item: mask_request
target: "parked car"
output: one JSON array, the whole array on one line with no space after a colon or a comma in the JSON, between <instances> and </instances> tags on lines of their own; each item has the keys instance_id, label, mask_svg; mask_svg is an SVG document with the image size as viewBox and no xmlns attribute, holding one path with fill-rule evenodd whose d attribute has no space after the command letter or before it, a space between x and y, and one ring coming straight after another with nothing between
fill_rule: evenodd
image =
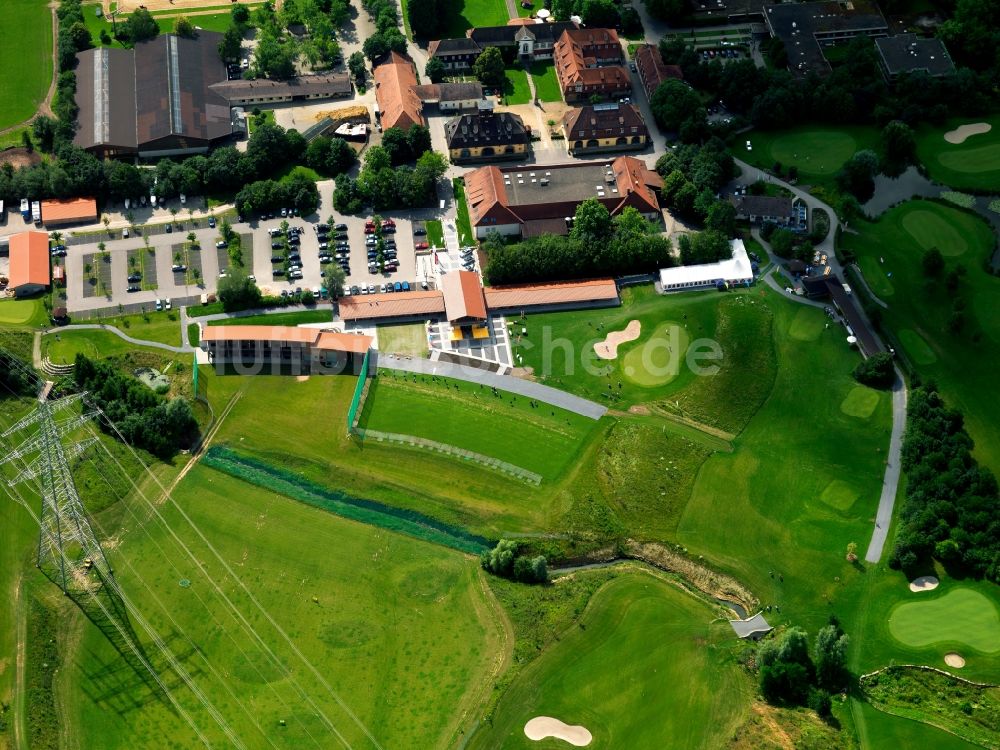
<instances>
[{"instance_id":1,"label":"parked car","mask_svg":"<svg viewBox=\"0 0 1000 750\"><path fill-rule=\"evenodd\" d=\"M429 247L428 243L426 242L419 242L414 245L415 249L419 250L424 249L428 249Z\"/></svg>"},{"instance_id":2,"label":"parked car","mask_svg":"<svg viewBox=\"0 0 1000 750\"><path fill-rule=\"evenodd\" d=\"M268 230L269 236L274 237L282 234L282 230L280 228L276 227Z\"/></svg>"},{"instance_id":3,"label":"parked car","mask_svg":"<svg viewBox=\"0 0 1000 750\"><path fill-rule=\"evenodd\" d=\"M410 286L408 282L409 281L403 281L402 284L402 290L405 292L410 291ZM421 285L426 289L427 287L426 282L425 282Z\"/></svg>"},{"instance_id":4,"label":"parked car","mask_svg":"<svg viewBox=\"0 0 1000 750\"><path fill-rule=\"evenodd\" d=\"M337 223L334 227L337 231L347 231L348 228L346 224L341 223Z\"/></svg>"},{"instance_id":5,"label":"parked car","mask_svg":"<svg viewBox=\"0 0 1000 750\"><path fill-rule=\"evenodd\" d=\"M426 229L422 227L418 227L414 228L413 233L416 236L423 236L427 234Z\"/></svg>"},{"instance_id":6,"label":"parked car","mask_svg":"<svg viewBox=\"0 0 1000 750\"><path fill-rule=\"evenodd\" d=\"M158 299L155 300L155 310L160 312L163 308L163 304L162 300L158 298Z\"/></svg>"},{"instance_id":7,"label":"parked car","mask_svg":"<svg viewBox=\"0 0 1000 750\"><path fill-rule=\"evenodd\" d=\"M224 240L220 240L216 242L216 248L222 249L228 247L228 243Z\"/></svg>"},{"instance_id":8,"label":"parked car","mask_svg":"<svg viewBox=\"0 0 1000 750\"><path fill-rule=\"evenodd\" d=\"M284 256L274 255L271 258L271 262L274 263L282 263L284 260Z\"/></svg>"},{"instance_id":9,"label":"parked car","mask_svg":"<svg viewBox=\"0 0 1000 750\"><path fill-rule=\"evenodd\" d=\"M401 292L402 290L402 283L398 281L393 284L393 290L396 292Z\"/></svg>"},{"instance_id":10,"label":"parked car","mask_svg":"<svg viewBox=\"0 0 1000 750\"><path fill-rule=\"evenodd\" d=\"M127 292L131 293L135 292L139 292L142 288L140 286L136 284L132 284L127 287Z\"/></svg>"},{"instance_id":11,"label":"parked car","mask_svg":"<svg viewBox=\"0 0 1000 750\"><path fill-rule=\"evenodd\" d=\"M211 229L216 227L216 220L213 216L208 219L208 225Z\"/></svg>"},{"instance_id":12,"label":"parked car","mask_svg":"<svg viewBox=\"0 0 1000 750\"><path fill-rule=\"evenodd\" d=\"M141 282L142 277L140 273L131 274L127 277L127 281L131 284Z\"/></svg>"},{"instance_id":13,"label":"parked car","mask_svg":"<svg viewBox=\"0 0 1000 750\"><path fill-rule=\"evenodd\" d=\"M174 272L184 272L187 270L185 265L181 264L176 264L172 266L173 273Z\"/></svg>"}]
</instances>

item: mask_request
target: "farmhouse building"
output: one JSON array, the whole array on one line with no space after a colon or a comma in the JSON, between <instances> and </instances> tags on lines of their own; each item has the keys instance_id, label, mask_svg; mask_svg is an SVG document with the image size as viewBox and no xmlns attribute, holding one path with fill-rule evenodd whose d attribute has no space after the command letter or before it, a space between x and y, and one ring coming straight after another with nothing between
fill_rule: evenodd
<instances>
[{"instance_id":1,"label":"farmhouse building","mask_svg":"<svg viewBox=\"0 0 1000 750\"><path fill-rule=\"evenodd\" d=\"M77 198L73 199L50 199L41 201L41 213L43 225L49 228L65 226L73 224L96 222L98 218L97 204L95 198Z\"/></svg>"},{"instance_id":2,"label":"farmhouse building","mask_svg":"<svg viewBox=\"0 0 1000 750\"><path fill-rule=\"evenodd\" d=\"M530 142L530 129L526 127L520 116L509 112L496 112L487 105L474 114L465 114L450 120L445 124L445 133L450 159L453 163L523 158L527 156Z\"/></svg>"},{"instance_id":3,"label":"farmhouse building","mask_svg":"<svg viewBox=\"0 0 1000 750\"><path fill-rule=\"evenodd\" d=\"M383 128L399 127L405 130L414 124L423 126L425 122L421 114L422 102L413 90L418 84L414 66L410 58L392 51L387 60L375 67L373 74L376 88L375 92L377 105L376 117L380 118Z\"/></svg>"},{"instance_id":4,"label":"farmhouse building","mask_svg":"<svg viewBox=\"0 0 1000 750\"><path fill-rule=\"evenodd\" d=\"M568 110L562 120L562 128L569 153L576 155L608 151L637 150L644 148L649 142L649 132L641 113L635 105L628 103L605 103L594 105L588 105Z\"/></svg>"},{"instance_id":5,"label":"farmhouse building","mask_svg":"<svg viewBox=\"0 0 1000 750\"><path fill-rule=\"evenodd\" d=\"M532 24L510 24L502 26L472 28L466 35L483 49L492 46L502 49L514 49L515 55L524 60L539 60L552 58L557 41L565 31L578 29L577 24L572 22L562 22L546 23L540 20Z\"/></svg>"},{"instance_id":6,"label":"farmhouse building","mask_svg":"<svg viewBox=\"0 0 1000 750\"><path fill-rule=\"evenodd\" d=\"M472 225L477 237L481 239L494 230L502 235L527 237L545 234L565 234L579 204L589 198L596 198L615 216L630 205L648 218L655 219L661 215L658 194L663 185L662 178L638 159L628 156L621 156L606 162L524 167L507 167L485 166L466 174L466 196Z\"/></svg>"},{"instance_id":7,"label":"farmhouse building","mask_svg":"<svg viewBox=\"0 0 1000 750\"><path fill-rule=\"evenodd\" d=\"M741 285L749 285L754 279L754 269L741 239L731 240L732 258L712 263L673 267L660 270L660 286L663 293Z\"/></svg>"},{"instance_id":8,"label":"farmhouse building","mask_svg":"<svg viewBox=\"0 0 1000 750\"><path fill-rule=\"evenodd\" d=\"M213 84L211 88L216 92L226 98L231 106L250 106L295 101L304 101L350 97L353 91L350 76L346 73L332 73L301 76L285 80L257 79L249 80L239 79Z\"/></svg>"},{"instance_id":9,"label":"farmhouse building","mask_svg":"<svg viewBox=\"0 0 1000 750\"><path fill-rule=\"evenodd\" d=\"M438 59L447 71L466 71L470 70L483 49L474 39L463 37L464 38L448 39L431 41L428 46L428 59Z\"/></svg>"},{"instance_id":10,"label":"farmhouse building","mask_svg":"<svg viewBox=\"0 0 1000 750\"><path fill-rule=\"evenodd\" d=\"M807 227L807 207L797 198L786 196L737 195L730 199L736 211L737 219L747 221L754 225L769 223L799 231L804 231Z\"/></svg>"},{"instance_id":11,"label":"farmhouse building","mask_svg":"<svg viewBox=\"0 0 1000 750\"><path fill-rule=\"evenodd\" d=\"M416 85L411 88L413 92L423 105L436 105L441 112L449 112L477 108L483 99L483 86L477 82L456 82L447 83Z\"/></svg>"},{"instance_id":12,"label":"farmhouse building","mask_svg":"<svg viewBox=\"0 0 1000 750\"><path fill-rule=\"evenodd\" d=\"M345 373L360 374L363 360L372 343L372 337L355 334L347 334L306 327L241 325L213 326L201 325L200 348L208 353L210 362L219 365L232 365L238 369L247 367L246 374L259 374L254 368L263 366L269 368L280 367L293 372L314 373Z\"/></svg>"},{"instance_id":13,"label":"farmhouse building","mask_svg":"<svg viewBox=\"0 0 1000 750\"><path fill-rule=\"evenodd\" d=\"M45 291L51 283L50 268L49 238L46 232L26 231L9 236L9 288L18 297L25 297Z\"/></svg>"},{"instance_id":14,"label":"farmhouse building","mask_svg":"<svg viewBox=\"0 0 1000 750\"><path fill-rule=\"evenodd\" d=\"M770 35L783 41L789 57L789 69L801 76L811 72L823 74L829 72L830 66L822 51L823 47L845 42L857 36L883 37L888 34L888 25L874 0L822 0L818 2L792 3L783 3L765 6L765 20Z\"/></svg>"},{"instance_id":15,"label":"farmhouse building","mask_svg":"<svg viewBox=\"0 0 1000 750\"><path fill-rule=\"evenodd\" d=\"M566 102L589 101L595 96L602 98L617 98L631 93L631 81L628 71L623 65L624 55L616 32L611 29L570 29L563 32L555 46L554 59L557 76Z\"/></svg>"},{"instance_id":16,"label":"farmhouse building","mask_svg":"<svg viewBox=\"0 0 1000 750\"><path fill-rule=\"evenodd\" d=\"M933 77L940 77L954 73L955 67L942 40L935 37L918 37L913 33L875 39L880 67L887 81L892 83L900 74L920 72Z\"/></svg>"},{"instance_id":17,"label":"farmhouse building","mask_svg":"<svg viewBox=\"0 0 1000 750\"><path fill-rule=\"evenodd\" d=\"M637 72L647 97L650 98L659 86L665 81L672 78L682 80L683 76L681 68L676 65L669 65L665 64L657 46L649 44L641 44L634 53L634 60Z\"/></svg>"}]
</instances>

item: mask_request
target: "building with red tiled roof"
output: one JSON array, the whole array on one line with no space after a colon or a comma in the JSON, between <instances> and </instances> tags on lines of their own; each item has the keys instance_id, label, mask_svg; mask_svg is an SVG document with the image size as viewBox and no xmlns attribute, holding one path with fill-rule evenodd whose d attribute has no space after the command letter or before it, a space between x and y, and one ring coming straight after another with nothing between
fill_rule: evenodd
<instances>
[{"instance_id":1,"label":"building with red tiled roof","mask_svg":"<svg viewBox=\"0 0 1000 750\"><path fill-rule=\"evenodd\" d=\"M483 240L492 230L504 235L536 236L540 234L565 234L579 204L589 198L596 198L615 216L630 205L652 220L661 212L658 194L663 184L662 178L638 158L621 155L612 161L525 167L509 167L485 166L468 173L465 178L465 192L472 224L477 237Z\"/></svg>"},{"instance_id":2,"label":"building with red tiled roof","mask_svg":"<svg viewBox=\"0 0 1000 750\"><path fill-rule=\"evenodd\" d=\"M376 88L375 95L383 128L398 127L404 130L415 124L424 126L425 122L421 114L422 102L413 89L418 83L413 62L405 56L392 51L387 60L374 68L373 74Z\"/></svg>"},{"instance_id":3,"label":"building with red tiled roof","mask_svg":"<svg viewBox=\"0 0 1000 750\"><path fill-rule=\"evenodd\" d=\"M613 279L594 279L596 280L574 281L492 287L484 289L486 304L492 314L512 313L516 315L527 308L537 312L570 308L575 309L616 306L620 304L620 300L617 287Z\"/></svg>"},{"instance_id":4,"label":"building with red tiled roof","mask_svg":"<svg viewBox=\"0 0 1000 750\"><path fill-rule=\"evenodd\" d=\"M676 65L668 65L664 63L658 47L650 44L643 44L638 47L634 54L634 60L639 78L647 97L651 97L657 88L665 81L669 79L683 80L683 74L681 68Z\"/></svg>"},{"instance_id":5,"label":"building with red tiled roof","mask_svg":"<svg viewBox=\"0 0 1000 750\"><path fill-rule=\"evenodd\" d=\"M566 102L589 101L596 95L601 98L616 98L631 93L631 79L624 65L624 55L617 33L612 29L566 29L555 44L553 57L557 75Z\"/></svg>"},{"instance_id":6,"label":"building with red tiled roof","mask_svg":"<svg viewBox=\"0 0 1000 750\"><path fill-rule=\"evenodd\" d=\"M47 227L55 227L78 223L96 222L98 217L97 204L95 198L75 198L71 199L51 199L41 201L41 216L43 225Z\"/></svg>"},{"instance_id":7,"label":"building with red tiled roof","mask_svg":"<svg viewBox=\"0 0 1000 750\"><path fill-rule=\"evenodd\" d=\"M24 297L44 291L51 284L49 241L48 233L35 231L27 231L9 236L9 289L13 291L17 297Z\"/></svg>"},{"instance_id":8,"label":"building with red tiled roof","mask_svg":"<svg viewBox=\"0 0 1000 750\"><path fill-rule=\"evenodd\" d=\"M348 334L311 327L236 325L213 326L203 325L200 336L200 347L209 354L210 362L221 365L236 365L243 374L261 374L272 371L276 367L296 372L336 373L347 372L359 374L364 356L372 346L372 337L355 334Z\"/></svg>"},{"instance_id":9,"label":"building with red tiled roof","mask_svg":"<svg viewBox=\"0 0 1000 750\"><path fill-rule=\"evenodd\" d=\"M426 319L445 313L444 297L440 291L430 290L387 294L341 297L338 302L340 317L345 321L376 319L405 320Z\"/></svg>"}]
</instances>

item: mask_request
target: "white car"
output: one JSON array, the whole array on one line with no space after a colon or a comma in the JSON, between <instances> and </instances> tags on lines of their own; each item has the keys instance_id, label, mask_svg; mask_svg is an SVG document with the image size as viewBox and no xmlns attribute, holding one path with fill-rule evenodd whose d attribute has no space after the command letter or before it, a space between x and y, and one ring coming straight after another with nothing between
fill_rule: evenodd
<instances>
[{"instance_id":1,"label":"white car","mask_svg":"<svg viewBox=\"0 0 1000 750\"><path fill-rule=\"evenodd\" d=\"M170 298L166 298L164 304L164 309L167 310L171 310L171 302Z\"/></svg>"},{"instance_id":2,"label":"white car","mask_svg":"<svg viewBox=\"0 0 1000 750\"><path fill-rule=\"evenodd\" d=\"M153 195L150 195L150 202L153 207L157 207L157 196Z\"/></svg>"},{"instance_id":3,"label":"white car","mask_svg":"<svg viewBox=\"0 0 1000 750\"><path fill-rule=\"evenodd\" d=\"M160 299L156 299L155 302L155 307L156 311L161 311L163 308L163 303Z\"/></svg>"},{"instance_id":4,"label":"white car","mask_svg":"<svg viewBox=\"0 0 1000 750\"><path fill-rule=\"evenodd\" d=\"M748 140L746 142L746 148L748 151L752 151L752 147L751 142L752 141Z\"/></svg>"},{"instance_id":5,"label":"white car","mask_svg":"<svg viewBox=\"0 0 1000 750\"><path fill-rule=\"evenodd\" d=\"M180 203L183 205L186 204L186 195L182 193L179 196Z\"/></svg>"}]
</instances>

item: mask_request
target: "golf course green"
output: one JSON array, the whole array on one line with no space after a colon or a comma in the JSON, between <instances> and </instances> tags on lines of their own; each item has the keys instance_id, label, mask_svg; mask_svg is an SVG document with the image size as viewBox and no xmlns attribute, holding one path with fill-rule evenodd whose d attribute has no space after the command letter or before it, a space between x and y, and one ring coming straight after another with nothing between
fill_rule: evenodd
<instances>
[{"instance_id":1,"label":"golf course green","mask_svg":"<svg viewBox=\"0 0 1000 750\"><path fill-rule=\"evenodd\" d=\"M608 583L595 594L579 622L520 674L498 705L493 721L482 725L467 747L473 749L566 747L553 741L532 742L524 735L523 726L535 716L551 716L572 725L581 725L592 733L594 748L718 748L730 737L746 711L744 695L749 686L735 662L727 662L720 642L731 641L732 634L725 622L712 624L713 613L705 604L645 572L626 573Z\"/></svg>"},{"instance_id":2,"label":"golf course green","mask_svg":"<svg viewBox=\"0 0 1000 750\"><path fill-rule=\"evenodd\" d=\"M937 643L961 643L975 650L989 654L1000 652L1000 614L995 603L978 591L959 586L936 598L924 598L899 604L889 615L889 629L894 638L908 646L919 648Z\"/></svg>"},{"instance_id":3,"label":"golf course green","mask_svg":"<svg viewBox=\"0 0 1000 750\"><path fill-rule=\"evenodd\" d=\"M626 379L640 386L653 388L666 385L675 379L681 370L690 341L687 329L677 321L667 321L657 325L654 331L649 336L642 338L628 350L623 359L623 373Z\"/></svg>"},{"instance_id":4,"label":"golf course green","mask_svg":"<svg viewBox=\"0 0 1000 750\"><path fill-rule=\"evenodd\" d=\"M798 170L800 182L807 182L811 184L826 184L832 182L834 176L841 166L859 150L876 147L879 132L873 127L859 126L844 126L836 128L808 125L785 130L763 131L755 130L735 140L731 148L733 155L762 169L772 169L776 163L780 163L783 171L793 166ZM751 141L752 150L746 150L745 140Z\"/></svg>"}]
</instances>

